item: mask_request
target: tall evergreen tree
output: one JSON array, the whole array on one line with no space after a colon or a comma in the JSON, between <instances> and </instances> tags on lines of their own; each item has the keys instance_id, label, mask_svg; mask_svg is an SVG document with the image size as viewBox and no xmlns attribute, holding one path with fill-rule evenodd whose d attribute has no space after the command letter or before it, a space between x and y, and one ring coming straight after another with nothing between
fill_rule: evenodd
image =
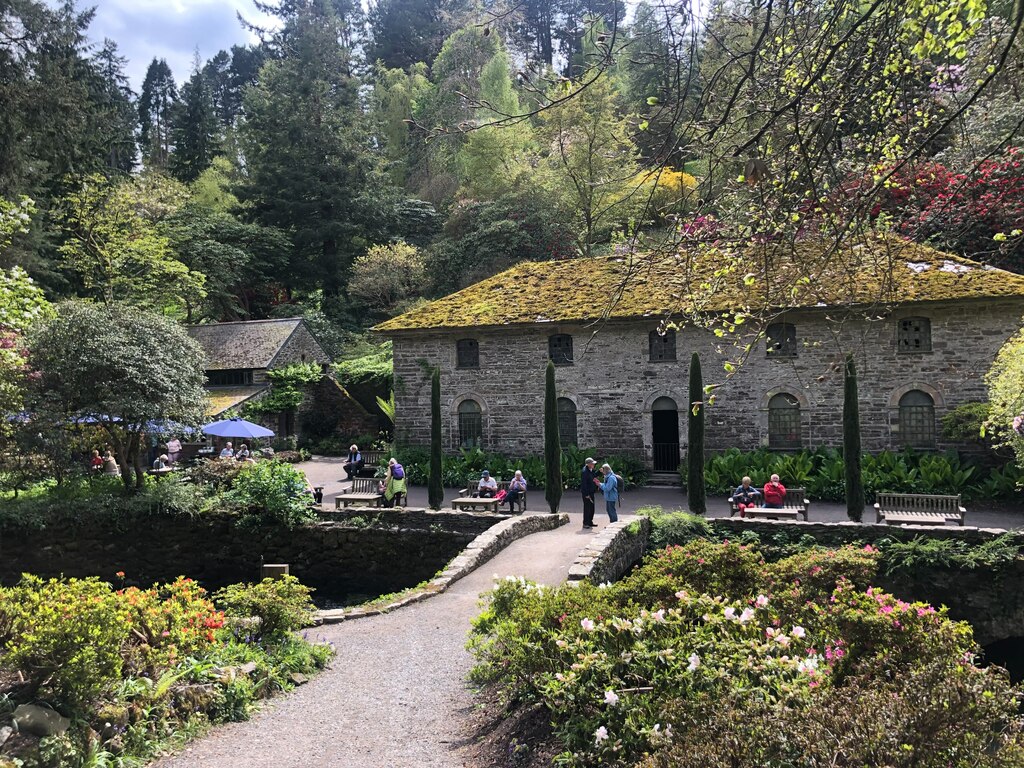
<instances>
[{"instance_id":1,"label":"tall evergreen tree","mask_svg":"<svg viewBox=\"0 0 1024 768\"><path fill-rule=\"evenodd\" d=\"M431 378L431 434L430 461L428 477L428 504L433 509L440 509L444 499L444 491L442 481L442 450L440 396L440 371L435 366Z\"/></svg>"},{"instance_id":2,"label":"tall evergreen tree","mask_svg":"<svg viewBox=\"0 0 1024 768\"><path fill-rule=\"evenodd\" d=\"M440 0L378 0L370 9L369 18L372 37L368 57L371 62L382 62L386 68L406 69L417 62L432 62L440 49L445 33Z\"/></svg>"},{"instance_id":3,"label":"tall evergreen tree","mask_svg":"<svg viewBox=\"0 0 1024 768\"><path fill-rule=\"evenodd\" d=\"M342 294L349 266L370 242L386 239L385 231L394 210L394 194L384 175L378 149L368 136L368 122L359 100L359 82L352 74L352 51L341 45L346 25L330 8L316 2L297 8L286 18L273 47L282 54L267 61L261 71L258 84L244 92L246 119L240 130L248 177L239 194L259 223L292 231L293 248L291 272L294 285L321 286L327 296Z\"/></svg>"},{"instance_id":4,"label":"tall evergreen tree","mask_svg":"<svg viewBox=\"0 0 1024 768\"><path fill-rule=\"evenodd\" d=\"M844 374L843 435L844 441L845 493L848 517L857 522L861 521L865 504L865 495L863 486L861 462L862 458L859 416L858 389L855 362L852 355L847 355Z\"/></svg>"},{"instance_id":5,"label":"tall evergreen tree","mask_svg":"<svg viewBox=\"0 0 1024 768\"><path fill-rule=\"evenodd\" d=\"M119 54L117 45L113 40L105 39L102 48L91 58L97 77L97 86L94 98L97 109L97 133L106 145L106 166L113 170L128 173L134 168L136 160L136 147L135 130L138 123L133 94L123 69L128 60Z\"/></svg>"},{"instance_id":6,"label":"tall evergreen tree","mask_svg":"<svg viewBox=\"0 0 1024 768\"><path fill-rule=\"evenodd\" d=\"M557 398L554 363L549 360L546 367L544 413L545 477L546 482L545 497L551 513L557 513L562 493L561 450L558 426Z\"/></svg>"},{"instance_id":7,"label":"tall evergreen tree","mask_svg":"<svg viewBox=\"0 0 1024 768\"><path fill-rule=\"evenodd\" d=\"M698 353L693 352L689 373L688 447L687 452L687 490L690 512L702 515L706 513L706 496L704 470L704 441L705 407L701 366Z\"/></svg>"},{"instance_id":8,"label":"tall evergreen tree","mask_svg":"<svg viewBox=\"0 0 1024 768\"><path fill-rule=\"evenodd\" d=\"M212 162L218 150L218 123L210 89L199 63L197 54L193 72L187 84L182 88L180 108L176 112L173 133L174 153L171 159L171 171L175 177L186 183L194 181Z\"/></svg>"},{"instance_id":9,"label":"tall evergreen tree","mask_svg":"<svg viewBox=\"0 0 1024 768\"><path fill-rule=\"evenodd\" d=\"M171 134L173 126L173 118L178 102L177 88L170 68L165 60L154 58L147 70L139 99L140 143L144 163L151 168L164 169L168 167L172 146Z\"/></svg>"}]
</instances>

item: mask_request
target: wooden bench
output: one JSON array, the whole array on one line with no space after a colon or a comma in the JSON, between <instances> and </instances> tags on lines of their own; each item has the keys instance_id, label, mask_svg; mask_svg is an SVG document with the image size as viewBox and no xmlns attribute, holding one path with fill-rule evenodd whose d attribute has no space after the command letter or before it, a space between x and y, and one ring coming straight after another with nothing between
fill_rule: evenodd
<instances>
[{"instance_id":1,"label":"wooden bench","mask_svg":"<svg viewBox=\"0 0 1024 768\"><path fill-rule=\"evenodd\" d=\"M942 495L879 493L875 505L876 523L896 524L943 525L950 520L956 521L960 527L964 525L966 510L961 504L961 495Z\"/></svg>"},{"instance_id":2,"label":"wooden bench","mask_svg":"<svg viewBox=\"0 0 1024 768\"><path fill-rule=\"evenodd\" d=\"M747 508L744 515L748 518L760 517L769 518L790 518L807 520L810 503L805 487L787 488L786 498L782 508L769 508L761 506ZM730 518L739 512L737 502L730 495L729 499L730 509Z\"/></svg>"},{"instance_id":3,"label":"wooden bench","mask_svg":"<svg viewBox=\"0 0 1024 768\"><path fill-rule=\"evenodd\" d=\"M456 510L479 510L487 512L497 513L499 510L499 501L495 498L485 498L468 496L464 496L451 500L452 508Z\"/></svg>"},{"instance_id":4,"label":"wooden bench","mask_svg":"<svg viewBox=\"0 0 1024 768\"><path fill-rule=\"evenodd\" d=\"M453 504L453 508L473 508L472 501L493 501L493 499L473 499L472 494L476 493L478 488L479 480L479 476L471 476L466 483L466 487L459 490L459 499L454 500ZM514 503L520 513L526 512L526 498L528 492L523 491ZM496 480L497 488L499 493L503 490L508 492L511 481L506 481ZM469 497L470 501L461 501ZM498 503L499 505L507 503L503 501ZM495 511L499 511L496 506Z\"/></svg>"},{"instance_id":5,"label":"wooden bench","mask_svg":"<svg viewBox=\"0 0 1024 768\"><path fill-rule=\"evenodd\" d=\"M336 509L346 508L351 505L382 506L385 502L384 496L379 490L380 480L375 478L354 478L351 487L343 490L335 497L335 503ZM396 501L395 506L408 506L408 494L400 493L395 496Z\"/></svg>"},{"instance_id":6,"label":"wooden bench","mask_svg":"<svg viewBox=\"0 0 1024 768\"><path fill-rule=\"evenodd\" d=\"M376 476L379 467L384 456L384 452L376 450L368 450L366 451L361 451L362 465L355 473L356 478L372 478Z\"/></svg>"}]
</instances>

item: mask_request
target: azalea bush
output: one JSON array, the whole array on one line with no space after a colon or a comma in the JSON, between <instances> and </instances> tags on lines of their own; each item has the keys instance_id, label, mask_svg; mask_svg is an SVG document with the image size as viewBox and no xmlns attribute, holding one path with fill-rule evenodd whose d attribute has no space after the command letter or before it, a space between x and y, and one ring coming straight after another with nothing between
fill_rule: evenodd
<instances>
[{"instance_id":1,"label":"azalea bush","mask_svg":"<svg viewBox=\"0 0 1024 768\"><path fill-rule=\"evenodd\" d=\"M315 607L310 597L312 590L301 584L295 576L286 575L279 579L267 578L257 584L235 584L218 591L215 596L217 602L233 615L256 619L256 626L240 625L233 630L238 634L244 634L258 641L280 641L291 632L312 624L316 613Z\"/></svg>"},{"instance_id":2,"label":"azalea bush","mask_svg":"<svg viewBox=\"0 0 1024 768\"><path fill-rule=\"evenodd\" d=\"M222 495L223 500L242 515L243 522L249 524L274 524L292 528L317 518L310 506L311 497L307 490L308 483L304 474L287 463L275 461L262 461L246 464L233 480L231 489Z\"/></svg>"},{"instance_id":3,"label":"azalea bush","mask_svg":"<svg viewBox=\"0 0 1024 768\"><path fill-rule=\"evenodd\" d=\"M908 603L870 586L881 555L875 547L847 547L767 562L756 549L742 544L699 540L657 552L622 582L608 585L549 588L512 577L495 585L474 625L471 645L477 656L476 679L495 683L511 703L537 702L549 711L562 752L555 762L570 766L690 766L959 765L985 752L984 765L1011 765L1024 756L1019 693L1001 669L979 667L970 627L923 603ZM867 726L853 730L864 738L850 738L855 713ZM844 728L828 737L824 722Z\"/></svg>"},{"instance_id":4,"label":"azalea bush","mask_svg":"<svg viewBox=\"0 0 1024 768\"><path fill-rule=\"evenodd\" d=\"M274 598L259 597L259 587L233 588L218 607L202 587L186 577L147 589L117 586L126 576L119 572L110 584L97 578L44 580L27 574L17 586L0 589L0 710L26 703L46 705L73 722L66 734L39 739L23 737L0 746L0 766L7 758L21 760L14 765L78 768L149 757L207 723L247 718L258 699L291 687L290 673L310 674L326 665L333 651L328 645L312 644L288 631L309 618L309 590L293 579L261 589ZM275 602L289 607L269 631L246 636L226 628L253 622L267 604Z\"/></svg>"}]
</instances>

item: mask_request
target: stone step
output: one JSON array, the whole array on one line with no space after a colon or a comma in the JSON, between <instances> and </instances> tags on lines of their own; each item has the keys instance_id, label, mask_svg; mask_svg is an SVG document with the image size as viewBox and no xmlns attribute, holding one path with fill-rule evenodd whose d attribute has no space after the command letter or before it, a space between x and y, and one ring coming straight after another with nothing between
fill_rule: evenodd
<instances>
[{"instance_id":1,"label":"stone step","mask_svg":"<svg viewBox=\"0 0 1024 768\"><path fill-rule=\"evenodd\" d=\"M668 472L653 472L647 483L648 486L663 487L679 487L681 484L680 476L676 473Z\"/></svg>"}]
</instances>

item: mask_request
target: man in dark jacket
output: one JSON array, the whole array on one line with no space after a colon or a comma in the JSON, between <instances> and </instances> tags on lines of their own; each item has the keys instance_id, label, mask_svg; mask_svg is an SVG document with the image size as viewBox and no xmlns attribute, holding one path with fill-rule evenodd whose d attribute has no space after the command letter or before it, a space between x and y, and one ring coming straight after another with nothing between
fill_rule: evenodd
<instances>
[{"instance_id":1,"label":"man in dark jacket","mask_svg":"<svg viewBox=\"0 0 1024 768\"><path fill-rule=\"evenodd\" d=\"M594 470L596 463L594 459L588 457L585 461L585 465L582 470L581 475L581 489L583 500L583 529L591 529L596 527L594 523L595 507L595 498L596 486L594 482L596 476Z\"/></svg>"}]
</instances>

